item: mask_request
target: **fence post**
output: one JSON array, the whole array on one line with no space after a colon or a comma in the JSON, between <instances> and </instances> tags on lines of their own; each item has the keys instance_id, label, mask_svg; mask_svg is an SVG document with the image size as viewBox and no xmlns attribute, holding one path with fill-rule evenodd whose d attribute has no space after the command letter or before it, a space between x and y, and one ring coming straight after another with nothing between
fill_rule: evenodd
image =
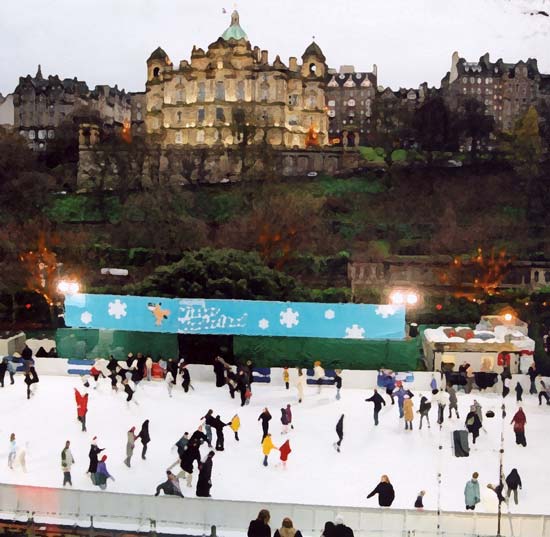
<instances>
[{"instance_id":1,"label":"fence post","mask_svg":"<svg viewBox=\"0 0 550 537\"><path fill-rule=\"evenodd\" d=\"M150 534L152 537L156 537L157 536L156 525L156 521L153 519L149 519L150 523Z\"/></svg>"},{"instance_id":2,"label":"fence post","mask_svg":"<svg viewBox=\"0 0 550 537\"><path fill-rule=\"evenodd\" d=\"M210 537L216 537L217 535L217 529L215 525L212 525L211 528Z\"/></svg>"},{"instance_id":3,"label":"fence post","mask_svg":"<svg viewBox=\"0 0 550 537\"><path fill-rule=\"evenodd\" d=\"M28 512L29 515L27 520L27 524L26 535L29 537L34 537L35 535L34 514L34 512Z\"/></svg>"}]
</instances>

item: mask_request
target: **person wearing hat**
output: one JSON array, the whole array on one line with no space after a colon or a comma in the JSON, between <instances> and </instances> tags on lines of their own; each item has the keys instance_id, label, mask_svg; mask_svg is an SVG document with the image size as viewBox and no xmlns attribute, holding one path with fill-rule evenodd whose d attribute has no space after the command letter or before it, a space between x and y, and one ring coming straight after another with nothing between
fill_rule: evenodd
<instances>
[{"instance_id":1,"label":"person wearing hat","mask_svg":"<svg viewBox=\"0 0 550 537\"><path fill-rule=\"evenodd\" d=\"M181 491L178 478L168 469L166 472L167 479L162 483L156 487L156 491L154 495L159 496L161 489L165 495L173 495L178 496L183 498L184 497Z\"/></svg>"},{"instance_id":2,"label":"person wearing hat","mask_svg":"<svg viewBox=\"0 0 550 537\"><path fill-rule=\"evenodd\" d=\"M526 417L524 412L521 406L520 406L515 414L512 419L511 424L513 424L513 429L515 434L516 440L516 444L526 447L525 427L526 421Z\"/></svg>"},{"instance_id":3,"label":"person wearing hat","mask_svg":"<svg viewBox=\"0 0 550 537\"><path fill-rule=\"evenodd\" d=\"M114 477L108 472L106 465L107 455L103 455L101 459L97 465L97 469L93 476L92 482L93 480L94 485L98 486L101 490L105 490L107 487L107 479L111 479L115 481Z\"/></svg>"},{"instance_id":4,"label":"person wearing hat","mask_svg":"<svg viewBox=\"0 0 550 537\"><path fill-rule=\"evenodd\" d=\"M98 456L101 451L104 451L105 448L99 448L97 445L97 436L94 436L91 445L89 453L89 461L90 459L89 465L88 472L92 477L96 473L98 465Z\"/></svg>"},{"instance_id":5,"label":"person wearing hat","mask_svg":"<svg viewBox=\"0 0 550 537\"><path fill-rule=\"evenodd\" d=\"M480 489L478 481L479 476L478 472L474 472L471 479L466 484L464 491L466 510L475 510L476 504L480 502Z\"/></svg>"}]
</instances>

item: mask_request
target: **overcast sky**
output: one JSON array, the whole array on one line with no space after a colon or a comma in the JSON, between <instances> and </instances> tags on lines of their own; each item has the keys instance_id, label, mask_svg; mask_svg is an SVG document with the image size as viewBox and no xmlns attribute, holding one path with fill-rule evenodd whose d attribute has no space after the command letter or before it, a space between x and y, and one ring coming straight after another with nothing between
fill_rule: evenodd
<instances>
[{"instance_id":1,"label":"overcast sky","mask_svg":"<svg viewBox=\"0 0 550 537\"><path fill-rule=\"evenodd\" d=\"M453 49L473 62L488 50L494 60L500 57L508 61L537 57L541 71L550 73L550 17L528 14L533 11L546 10L550 15L550 0L239 0L237 4L242 25L252 44L269 50L271 62L278 53L286 64L289 56L300 56L314 36L326 56L329 66L338 68L341 64L354 64L357 70L371 70L374 63L378 64L379 84L393 88L417 86L424 81L436 87L449 68ZM37 65L41 62L43 75L58 74L63 78L77 77L92 86L99 84L115 84L130 91L143 91L145 82L147 57L160 44L176 65L182 59L188 59L193 45L205 48L219 37L228 25L234 1L219 0L0 0L0 92L5 94L14 90L20 75L35 74Z\"/></svg>"}]
</instances>

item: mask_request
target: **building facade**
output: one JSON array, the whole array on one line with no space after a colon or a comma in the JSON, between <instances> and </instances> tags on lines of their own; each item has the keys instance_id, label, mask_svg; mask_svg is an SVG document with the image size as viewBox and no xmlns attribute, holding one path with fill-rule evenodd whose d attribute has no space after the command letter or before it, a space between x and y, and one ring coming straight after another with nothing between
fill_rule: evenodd
<instances>
[{"instance_id":1,"label":"building facade","mask_svg":"<svg viewBox=\"0 0 550 537\"><path fill-rule=\"evenodd\" d=\"M325 80L327 72L326 58L315 42L305 49L301 63L292 56L286 66L278 56L270 64L267 51L252 46L239 22L239 14L235 11L231 18L231 24L218 40L208 46L207 51L194 47L189 60L182 60L176 67L160 47L153 52L147 61L146 106L146 130L164 147L189 146L193 147L232 146L241 143L265 143L277 148L305 148L312 145L323 146L328 144L328 121L325 109Z\"/></svg>"},{"instance_id":2,"label":"building facade","mask_svg":"<svg viewBox=\"0 0 550 537\"><path fill-rule=\"evenodd\" d=\"M9 94L4 97L0 92L0 127L8 129L12 129L14 125L14 116L15 116L13 100L13 94Z\"/></svg>"}]
</instances>

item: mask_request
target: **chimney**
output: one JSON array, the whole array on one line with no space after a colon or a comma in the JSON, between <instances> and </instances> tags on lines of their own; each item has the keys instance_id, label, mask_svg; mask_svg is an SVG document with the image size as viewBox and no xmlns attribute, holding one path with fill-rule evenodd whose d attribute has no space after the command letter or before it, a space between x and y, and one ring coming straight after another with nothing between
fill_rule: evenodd
<instances>
[{"instance_id":1,"label":"chimney","mask_svg":"<svg viewBox=\"0 0 550 537\"><path fill-rule=\"evenodd\" d=\"M297 58L295 57L290 57L289 60L289 70L292 71L298 71Z\"/></svg>"},{"instance_id":2,"label":"chimney","mask_svg":"<svg viewBox=\"0 0 550 537\"><path fill-rule=\"evenodd\" d=\"M268 64L268 51L266 50L262 50L261 53L261 59L260 63L266 65Z\"/></svg>"},{"instance_id":3,"label":"chimney","mask_svg":"<svg viewBox=\"0 0 550 537\"><path fill-rule=\"evenodd\" d=\"M456 50L452 55L451 69L450 74L449 80L449 84L453 83L458 77L458 71L457 67L460 57L459 59L459 54Z\"/></svg>"},{"instance_id":4,"label":"chimney","mask_svg":"<svg viewBox=\"0 0 550 537\"><path fill-rule=\"evenodd\" d=\"M372 71L375 77L377 77L377 64L373 64L373 66Z\"/></svg>"}]
</instances>

